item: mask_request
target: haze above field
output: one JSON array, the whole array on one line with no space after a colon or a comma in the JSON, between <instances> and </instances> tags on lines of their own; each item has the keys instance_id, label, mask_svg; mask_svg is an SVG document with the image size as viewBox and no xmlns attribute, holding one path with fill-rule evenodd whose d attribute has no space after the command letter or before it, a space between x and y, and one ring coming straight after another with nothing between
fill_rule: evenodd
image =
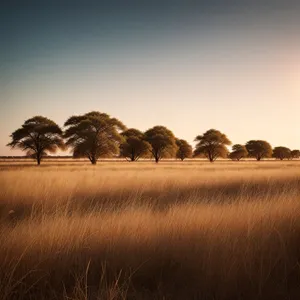
<instances>
[{"instance_id":1,"label":"haze above field","mask_svg":"<svg viewBox=\"0 0 300 300\"><path fill-rule=\"evenodd\" d=\"M244 143L251 139L265 139L274 146L284 145L290 148L300 148L298 117L300 109L300 5L292 1L225 1L209 1L139 1L105 1L25 1L12 1L0 7L0 33L1 37L0 58L0 99L1 103L0 118L0 155L18 155L20 151L12 151L5 146L9 141L9 135L22 124L24 120L35 115L43 115L52 119L60 125L72 114L81 114L93 110L109 113L123 121L125 125L143 130L156 125L166 125L177 136L192 142L195 136L211 128L216 128L227 134L233 143Z\"/></svg>"}]
</instances>

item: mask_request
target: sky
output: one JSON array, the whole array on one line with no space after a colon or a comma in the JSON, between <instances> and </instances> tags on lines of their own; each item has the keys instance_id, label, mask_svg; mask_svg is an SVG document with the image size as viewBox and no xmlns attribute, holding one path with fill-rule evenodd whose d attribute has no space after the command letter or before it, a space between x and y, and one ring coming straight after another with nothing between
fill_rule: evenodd
<instances>
[{"instance_id":1,"label":"sky","mask_svg":"<svg viewBox=\"0 0 300 300\"><path fill-rule=\"evenodd\" d=\"M107 113L119 119L129 128L137 128L143 131L155 125L164 125L173 131L176 136L192 143L195 137L212 128L223 131L234 144L239 143L243 144L252 139L265 139L274 146L286 146L292 149L300 149L300 125L299 121L300 102L300 1L257 0L212 0L208 1L184 0L94 1L62 0L16 1L1 1L0 13L0 155L20 155L21 151L9 149L6 145L10 140L9 135L27 119L36 115L46 116L62 126L69 116L81 114L94 110Z\"/></svg>"}]
</instances>

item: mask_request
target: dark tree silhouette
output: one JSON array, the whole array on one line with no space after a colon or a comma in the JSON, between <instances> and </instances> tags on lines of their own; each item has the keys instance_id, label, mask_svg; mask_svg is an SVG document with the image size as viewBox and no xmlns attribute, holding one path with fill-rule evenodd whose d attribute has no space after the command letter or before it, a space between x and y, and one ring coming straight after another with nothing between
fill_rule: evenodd
<instances>
[{"instance_id":1,"label":"dark tree silhouette","mask_svg":"<svg viewBox=\"0 0 300 300\"><path fill-rule=\"evenodd\" d=\"M178 148L176 155L176 157L182 160L182 162L185 158L189 158L192 157L193 151L192 147L186 140L180 139L176 139L176 144Z\"/></svg>"},{"instance_id":2,"label":"dark tree silhouette","mask_svg":"<svg viewBox=\"0 0 300 300\"><path fill-rule=\"evenodd\" d=\"M157 163L158 163L161 158L166 157L174 157L176 154L177 148L175 140L175 137L172 131L163 126L155 126L145 132L145 140L151 145L151 149L150 150L152 155Z\"/></svg>"},{"instance_id":3,"label":"dark tree silhouette","mask_svg":"<svg viewBox=\"0 0 300 300\"><path fill-rule=\"evenodd\" d=\"M26 156L33 159L37 160L37 156L38 157L36 153L31 150L29 150L26 152ZM44 151L43 150L41 157L44 158L49 155Z\"/></svg>"},{"instance_id":4,"label":"dark tree silhouette","mask_svg":"<svg viewBox=\"0 0 300 300\"><path fill-rule=\"evenodd\" d=\"M300 150L294 149L296 150L292 150L291 153L291 159L298 158L300 157Z\"/></svg>"},{"instance_id":5,"label":"dark tree silhouette","mask_svg":"<svg viewBox=\"0 0 300 300\"><path fill-rule=\"evenodd\" d=\"M231 141L227 138L227 136L219 131L214 129L210 129L202 135L197 136L195 139L196 143L197 142L195 151L194 152L194 156L203 155L207 158L208 158L210 162L214 162L218 157L227 157L228 151L226 147L226 145L231 145Z\"/></svg>"},{"instance_id":6,"label":"dark tree silhouette","mask_svg":"<svg viewBox=\"0 0 300 300\"><path fill-rule=\"evenodd\" d=\"M121 134L124 138L124 142L120 145L120 155L128 160L133 161L137 161L140 157L144 157L150 154L151 145L146 141L145 142L145 138L144 133L136 129L131 128L125 131Z\"/></svg>"},{"instance_id":7,"label":"dark tree silhouette","mask_svg":"<svg viewBox=\"0 0 300 300\"><path fill-rule=\"evenodd\" d=\"M283 160L286 159L290 159L291 157L291 150L289 148L280 146L281 147L275 147L273 150L273 157L277 159Z\"/></svg>"},{"instance_id":8,"label":"dark tree silhouette","mask_svg":"<svg viewBox=\"0 0 300 300\"><path fill-rule=\"evenodd\" d=\"M271 145L267 142L263 140L251 140L246 143L246 148L248 152L250 157L252 157L256 158L257 161L259 161L264 158L268 158L272 156L272 149Z\"/></svg>"},{"instance_id":9,"label":"dark tree silhouette","mask_svg":"<svg viewBox=\"0 0 300 300\"><path fill-rule=\"evenodd\" d=\"M233 144L232 150L229 155L229 157L230 159L239 161L239 160L248 156L248 152L245 146L244 145L236 144L234 146Z\"/></svg>"},{"instance_id":10,"label":"dark tree silhouette","mask_svg":"<svg viewBox=\"0 0 300 300\"><path fill-rule=\"evenodd\" d=\"M59 149L65 150L65 145L62 136L62 131L60 127L53 121L45 117L41 116L36 116L25 121L21 128L18 129L11 134L12 141L7 145L13 148L18 148L22 150L22 151L26 151L28 156L30 156L36 160L38 165L40 165L43 156L45 156L47 152L51 153L55 153Z\"/></svg>"},{"instance_id":11,"label":"dark tree silhouette","mask_svg":"<svg viewBox=\"0 0 300 300\"><path fill-rule=\"evenodd\" d=\"M126 129L122 122L115 118L111 118L108 114L93 111L83 115L70 117L65 123L65 127L68 127L65 132L64 136L67 140L66 145L73 147L73 157L86 157L90 160L92 164L96 164L99 157L110 157L119 153L119 145L123 140L123 138L118 131Z\"/></svg>"}]
</instances>

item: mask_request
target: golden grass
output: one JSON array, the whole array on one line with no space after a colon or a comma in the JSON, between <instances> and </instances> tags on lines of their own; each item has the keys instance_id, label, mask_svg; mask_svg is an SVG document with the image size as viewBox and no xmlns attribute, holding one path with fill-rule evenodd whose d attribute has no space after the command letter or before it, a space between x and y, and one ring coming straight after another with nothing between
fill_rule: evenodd
<instances>
[{"instance_id":1,"label":"golden grass","mask_svg":"<svg viewBox=\"0 0 300 300\"><path fill-rule=\"evenodd\" d=\"M71 164L59 166L48 163L43 167L0 165L0 286L0 299L300 299L300 200L300 170L298 162L218 162L213 164L201 162L163 163L157 165L150 163L105 163L96 166Z\"/></svg>"}]
</instances>

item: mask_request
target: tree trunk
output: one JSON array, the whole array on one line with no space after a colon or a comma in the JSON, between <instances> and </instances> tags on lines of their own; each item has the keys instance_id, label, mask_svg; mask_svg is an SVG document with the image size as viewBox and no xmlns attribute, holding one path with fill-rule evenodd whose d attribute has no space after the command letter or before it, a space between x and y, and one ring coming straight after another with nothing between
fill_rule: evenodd
<instances>
[{"instance_id":1,"label":"tree trunk","mask_svg":"<svg viewBox=\"0 0 300 300\"><path fill-rule=\"evenodd\" d=\"M131 160L132 162L135 161L135 156L132 152L131 156Z\"/></svg>"},{"instance_id":2,"label":"tree trunk","mask_svg":"<svg viewBox=\"0 0 300 300\"><path fill-rule=\"evenodd\" d=\"M94 157L91 158L91 163L94 165L98 164L97 163L97 159Z\"/></svg>"},{"instance_id":3,"label":"tree trunk","mask_svg":"<svg viewBox=\"0 0 300 300\"><path fill-rule=\"evenodd\" d=\"M209 150L208 155L209 160L211 163L215 160L213 160L213 155Z\"/></svg>"},{"instance_id":4,"label":"tree trunk","mask_svg":"<svg viewBox=\"0 0 300 300\"><path fill-rule=\"evenodd\" d=\"M36 157L37 165L40 165L41 163L41 153L36 153Z\"/></svg>"},{"instance_id":5,"label":"tree trunk","mask_svg":"<svg viewBox=\"0 0 300 300\"><path fill-rule=\"evenodd\" d=\"M155 162L158 163L159 161L159 157L157 156L155 156Z\"/></svg>"},{"instance_id":6,"label":"tree trunk","mask_svg":"<svg viewBox=\"0 0 300 300\"><path fill-rule=\"evenodd\" d=\"M133 149L132 148L131 155L131 160L132 162L135 161L135 154Z\"/></svg>"}]
</instances>

